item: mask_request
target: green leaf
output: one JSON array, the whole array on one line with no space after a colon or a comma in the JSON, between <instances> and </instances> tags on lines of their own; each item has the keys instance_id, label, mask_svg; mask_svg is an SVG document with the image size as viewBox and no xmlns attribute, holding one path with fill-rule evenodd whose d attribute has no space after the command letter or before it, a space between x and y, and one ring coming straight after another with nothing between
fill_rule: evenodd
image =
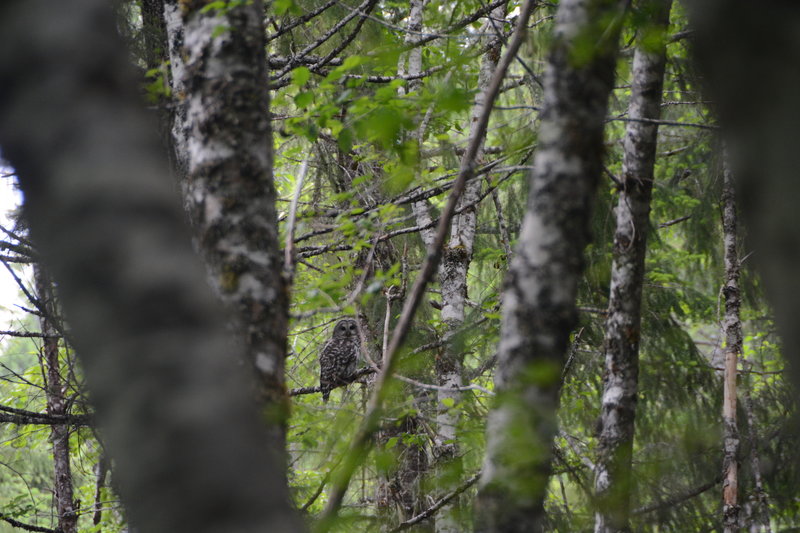
<instances>
[{"instance_id":1,"label":"green leaf","mask_svg":"<svg viewBox=\"0 0 800 533\"><path fill-rule=\"evenodd\" d=\"M211 37L214 38L218 37L223 34L226 33L231 30L231 27L224 25L217 25L212 32Z\"/></svg>"},{"instance_id":2,"label":"green leaf","mask_svg":"<svg viewBox=\"0 0 800 533\"><path fill-rule=\"evenodd\" d=\"M294 7L294 3L293 0L275 0L273 4L276 14L280 16L284 15Z\"/></svg>"},{"instance_id":3,"label":"green leaf","mask_svg":"<svg viewBox=\"0 0 800 533\"><path fill-rule=\"evenodd\" d=\"M292 79L292 83L298 87L302 87L310 79L311 73L307 67L302 66L293 70L291 74Z\"/></svg>"},{"instance_id":4,"label":"green leaf","mask_svg":"<svg viewBox=\"0 0 800 533\"><path fill-rule=\"evenodd\" d=\"M312 103L314 97L313 93L309 92L303 92L298 94L294 98L295 104L300 108L305 108Z\"/></svg>"},{"instance_id":5,"label":"green leaf","mask_svg":"<svg viewBox=\"0 0 800 533\"><path fill-rule=\"evenodd\" d=\"M345 153L349 153L352 149L353 145L353 131L349 128L343 128L339 133L337 139L337 143L340 150Z\"/></svg>"}]
</instances>

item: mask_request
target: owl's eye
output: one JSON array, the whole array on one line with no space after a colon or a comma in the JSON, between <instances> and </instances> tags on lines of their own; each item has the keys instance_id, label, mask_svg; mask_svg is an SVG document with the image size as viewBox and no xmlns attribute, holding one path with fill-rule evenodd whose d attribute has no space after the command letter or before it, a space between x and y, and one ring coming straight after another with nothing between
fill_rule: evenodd
<instances>
[{"instance_id":1,"label":"owl's eye","mask_svg":"<svg viewBox=\"0 0 800 533\"><path fill-rule=\"evenodd\" d=\"M356 328L356 326L355 325L351 325L350 328L350 330L355 330Z\"/></svg>"}]
</instances>

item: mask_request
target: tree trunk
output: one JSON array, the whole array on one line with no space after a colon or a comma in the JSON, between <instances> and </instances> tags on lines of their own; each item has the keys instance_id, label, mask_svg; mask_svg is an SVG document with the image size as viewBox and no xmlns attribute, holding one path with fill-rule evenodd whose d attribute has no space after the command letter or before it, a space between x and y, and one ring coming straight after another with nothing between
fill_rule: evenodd
<instances>
[{"instance_id":1,"label":"tree trunk","mask_svg":"<svg viewBox=\"0 0 800 533\"><path fill-rule=\"evenodd\" d=\"M441 319L444 325L443 338L444 344L436 359L437 385L450 388L437 390L436 434L433 453L439 469L461 470L457 430L460 415L459 404L462 398L464 348L459 333L464 326L468 281L468 273L473 254L478 206L474 206L454 216L450 231L450 238L444 248L438 274L442 297ZM469 138L475 137L478 118L484 110L484 95L500 58L506 9L506 4L502 4L493 10L479 31L483 35L490 35L480 40L480 46L488 48L481 58L475 103L470 111ZM436 533L459 533L464 530L464 524L459 521L459 499L455 498L438 512L435 519ZM457 208L477 202L481 191L482 179L473 179L467 183ZM480 140L475 160L468 163L478 166L483 158L484 134ZM456 478L456 482L443 486L438 497L450 492L461 480Z\"/></svg>"},{"instance_id":2,"label":"tree trunk","mask_svg":"<svg viewBox=\"0 0 800 533\"><path fill-rule=\"evenodd\" d=\"M276 196L272 173L272 135L270 123L262 3L255 1L218 9L204 9L205 2L183 3L184 45L183 49L188 158L187 198L194 227L209 268L212 285L224 303L235 313L237 334L259 379L260 395L267 408L267 419L272 427L275 444L284 442L289 403L284 382L284 370L288 321L288 294L283 275L275 204ZM275 451L282 453L285 446L281 443Z\"/></svg>"},{"instance_id":3,"label":"tree trunk","mask_svg":"<svg viewBox=\"0 0 800 533\"><path fill-rule=\"evenodd\" d=\"M184 192L184 201L188 210L189 200L186 189L186 176L188 172L188 136L189 126L187 120L186 91L185 81L186 77L186 68L183 55L184 45L184 28L178 0L163 0L163 15L169 61L169 78L171 98L171 115L172 119L171 130L175 174Z\"/></svg>"},{"instance_id":4,"label":"tree trunk","mask_svg":"<svg viewBox=\"0 0 800 533\"><path fill-rule=\"evenodd\" d=\"M454 216L450 231L450 238L443 252L438 274L442 297L441 319L444 324L443 347L436 356L435 367L438 385L447 388L437 390L436 434L432 449L432 454L438 470L449 468L460 470L457 434L462 384L463 347L457 336L465 321L465 304L467 297L467 276L473 253L478 206L473 206ZM484 95L500 58L506 4L494 9L479 31L480 35L491 35L480 39L480 45L488 49L482 57L477 85L476 101L470 112L469 139L475 137L478 118L484 110ZM464 530L458 519L459 498L455 498L441 508L435 516L436 533L457 533ZM422 0L412 0L405 44L412 44L422 29ZM476 202L481 192L481 180L475 179L468 182L459 201L458 208ZM413 204L413 209L418 225L423 226L432 222L428 202L424 200ZM418 46L410 51L408 57L408 75L416 75L422 71L421 50ZM482 135L474 161L468 163L476 163L482 159L485 134ZM421 233L425 245L430 246L433 239L433 229ZM424 121L417 134L420 145L424 136ZM440 486L440 496L451 491L453 486ZM422 83L416 79L409 86L414 89Z\"/></svg>"},{"instance_id":5,"label":"tree trunk","mask_svg":"<svg viewBox=\"0 0 800 533\"><path fill-rule=\"evenodd\" d=\"M728 533L739 531L738 472L739 437L737 422L737 365L742 352L742 332L740 316L740 296L738 284L740 266L737 251L737 222L734 187L732 176L728 166L724 162L722 200L725 272L725 283L723 287L723 294L725 302L725 316L723 322L723 329L726 343L725 352L722 416L723 424L723 499L722 520L724 531Z\"/></svg>"},{"instance_id":6,"label":"tree trunk","mask_svg":"<svg viewBox=\"0 0 800 533\"><path fill-rule=\"evenodd\" d=\"M51 282L42 266L34 263L34 280L41 313L39 320L42 336L42 354L46 377L46 385L45 390L48 415L64 417L67 413L64 383L61 375L59 357L59 335L53 321L56 320L56 306L54 301ZM73 498L73 481L71 472L69 439L71 430L68 425L52 424L50 434L54 463L54 495L58 517L58 528L64 533L76 533L78 517Z\"/></svg>"},{"instance_id":7,"label":"tree trunk","mask_svg":"<svg viewBox=\"0 0 800 533\"><path fill-rule=\"evenodd\" d=\"M749 532L754 533L771 533L769 502L765 491L761 469L761 463L758 450L759 444L757 436L756 421L751 396L749 391L750 385L747 378L742 389L744 411L746 415L749 432L748 437L750 452L750 461L754 485L752 494L749 499L748 512Z\"/></svg>"},{"instance_id":8,"label":"tree trunk","mask_svg":"<svg viewBox=\"0 0 800 533\"><path fill-rule=\"evenodd\" d=\"M208 532L302 531L302 524L290 510L282 465L264 451L271 447L253 404L249 376L238 363L240 351L225 333L219 303L209 291L204 270L195 257L155 128L137 99L138 78L130 71L129 56L121 44L107 1L81 0L59 3L42 0L0 2L0 78L14 82L0 84L0 143L4 155L17 171L25 197L24 213L48 271L53 275L89 385L99 424L104 428L119 484L133 527L147 533Z\"/></svg>"},{"instance_id":9,"label":"tree trunk","mask_svg":"<svg viewBox=\"0 0 800 533\"><path fill-rule=\"evenodd\" d=\"M641 304L654 167L656 154L658 126L650 123L636 122L635 119L659 119L666 58L666 43L662 41L656 49L640 37L633 62L631 99L629 105L629 117L635 120L627 124L625 140L621 183L617 205L610 292L604 344L605 358L604 386L595 471L595 487L598 508L595 523L595 533L629 532L630 498L632 484L631 465L638 384L638 357L641 321ZM647 5L650 9L652 31L665 33L668 25L671 0L651 0Z\"/></svg>"},{"instance_id":10,"label":"tree trunk","mask_svg":"<svg viewBox=\"0 0 800 533\"><path fill-rule=\"evenodd\" d=\"M478 530L490 532L536 532L543 528L544 511L543 506L549 472L561 369L577 313L575 306L578 281L583 269L583 250L589 239L588 225L594 192L602 169L603 133L608 97L613 86L618 36L628 2L609 0L564 0L559 4L553 45L545 74L544 106L526 213L522 225L518 245L505 282L502 299L503 313L495 386L498 398L488 418L486 455L478 495ZM590 55L582 44L588 39L594 43Z\"/></svg>"}]
</instances>

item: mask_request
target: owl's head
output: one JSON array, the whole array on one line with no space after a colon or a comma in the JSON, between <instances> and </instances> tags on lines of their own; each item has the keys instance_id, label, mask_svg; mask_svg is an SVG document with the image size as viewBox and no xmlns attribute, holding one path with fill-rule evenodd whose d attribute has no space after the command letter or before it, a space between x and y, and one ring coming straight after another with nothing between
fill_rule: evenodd
<instances>
[{"instance_id":1,"label":"owl's head","mask_svg":"<svg viewBox=\"0 0 800 533\"><path fill-rule=\"evenodd\" d=\"M357 322L353 319L345 319L338 321L334 328L333 337L338 338L349 338L357 341L359 338Z\"/></svg>"}]
</instances>

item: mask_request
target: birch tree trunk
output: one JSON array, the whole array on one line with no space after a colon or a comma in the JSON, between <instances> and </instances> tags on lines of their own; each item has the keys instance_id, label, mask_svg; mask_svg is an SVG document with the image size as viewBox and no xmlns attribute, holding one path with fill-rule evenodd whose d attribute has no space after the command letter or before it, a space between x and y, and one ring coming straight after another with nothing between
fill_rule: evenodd
<instances>
[{"instance_id":1,"label":"birch tree trunk","mask_svg":"<svg viewBox=\"0 0 800 533\"><path fill-rule=\"evenodd\" d=\"M42 357L46 373L46 395L47 413L54 416L65 417L67 413L64 391L64 382L61 376L59 357L59 335L53 322L56 318L56 307L54 302L51 282L42 266L35 262L34 267L34 280L37 296L42 314L39 319L42 337ZM70 429L68 425L52 424L50 435L54 464L54 495L58 517L58 528L64 533L76 533L78 517L73 496L73 482L70 461Z\"/></svg>"},{"instance_id":2,"label":"birch tree trunk","mask_svg":"<svg viewBox=\"0 0 800 533\"><path fill-rule=\"evenodd\" d=\"M521 228L519 242L503 287L501 336L495 382L497 397L487 423L487 448L477 502L479 532L534 532L542 530L544 517L543 506L549 472L561 369L569 341L569 334L576 321L575 301L578 281L583 269L583 250L589 239L588 224L593 196L602 169L603 131L608 97L613 86L618 36L628 2L612 0L564 0L559 4L554 39L545 74L543 111L526 212Z\"/></svg>"},{"instance_id":3,"label":"birch tree trunk","mask_svg":"<svg viewBox=\"0 0 800 533\"><path fill-rule=\"evenodd\" d=\"M438 271L438 276L442 297L441 319L444 324L443 347L434 361L438 385L445 388L437 389L436 433L431 453L438 469L453 467L458 470L460 465L454 463L458 460L457 427L459 420L458 404L461 400L463 348L457 336L465 321L465 303L467 298L468 272L473 253L477 215L477 204L453 217L449 239L444 249ZM484 36L478 43L487 49L481 60L475 103L470 111L468 140L472 140L476 134L478 118L484 110L484 94L499 61L503 41L501 34L505 24L506 4L493 9L479 31ZM435 530L439 533L457 533L464 530L458 519L459 499L455 498L441 508L435 516ZM422 27L422 0L412 0L406 42L412 45ZM482 181L474 179L468 182L458 204L458 210L467 205L476 203L480 194ZM419 226L429 225L432 220L428 203L424 200L411 205ZM408 75L417 75L422 71L421 48L413 48L408 55ZM482 160L485 137L483 133L474 161L469 164ZM433 229L421 233L425 245L430 246L433 239ZM419 143L422 144L426 125L423 121L418 132ZM422 82L416 80L410 83L410 88L418 87ZM453 487L440 487L443 492L449 492ZM401 59L399 73L404 73Z\"/></svg>"},{"instance_id":4,"label":"birch tree trunk","mask_svg":"<svg viewBox=\"0 0 800 533\"><path fill-rule=\"evenodd\" d=\"M178 0L163 0L163 12L164 26L169 64L169 78L171 97L171 116L172 120L171 129L174 165L174 169L181 186L185 188L185 179L188 172L188 133L187 112L185 100L186 96L186 90L185 83L186 73L183 54L184 38L184 29ZM184 190L184 202L188 203L188 196Z\"/></svg>"},{"instance_id":5,"label":"birch tree trunk","mask_svg":"<svg viewBox=\"0 0 800 533\"><path fill-rule=\"evenodd\" d=\"M722 415L723 423L723 497L722 520L724 531L728 533L739 531L738 471L739 437L736 412L737 408L737 365L742 352L742 332L740 316L740 296L738 284L739 274L739 261L737 253L737 221L735 199L735 191L730 169L725 162L723 174L723 187L722 198L725 276L723 291L725 303L725 316L723 320L723 329L726 344L725 353Z\"/></svg>"},{"instance_id":6,"label":"birch tree trunk","mask_svg":"<svg viewBox=\"0 0 800 533\"><path fill-rule=\"evenodd\" d=\"M598 508L595 523L595 533L629 532L630 498L632 486L631 465L638 384L638 357L641 321L641 304L650 207L658 128L657 124L639 122L635 119L659 119L666 58L666 43L662 40L655 48L640 37L633 61L631 97L628 114L631 119L626 128L621 184L616 210L616 229L614 237L610 292L604 344L605 358L602 405L595 474L595 487ZM642 30L665 36L672 0L654 0L646 3L653 27Z\"/></svg>"},{"instance_id":7,"label":"birch tree trunk","mask_svg":"<svg viewBox=\"0 0 800 533\"><path fill-rule=\"evenodd\" d=\"M203 532L295 532L303 526L290 510L281 465L264 450L270 446L254 408L248 376L237 363L239 350L224 332L224 319L193 251L155 128L137 100L138 79L132 74L107 1L81 0L54 3L44 0L0 2L0 78L14 82L0 84L0 146L18 173L25 198L24 213L46 266L53 275L87 378L98 421L104 429L120 489L132 526L149 533Z\"/></svg>"},{"instance_id":8,"label":"birch tree trunk","mask_svg":"<svg viewBox=\"0 0 800 533\"><path fill-rule=\"evenodd\" d=\"M272 173L272 134L270 126L262 3L258 0L217 9L204 9L206 2L181 3L184 31L184 77L188 174L186 193L193 224L208 265L212 284L224 303L233 310L238 321L236 329L259 379L260 395L265 404L276 443L284 441L288 402L284 381L288 316L288 293L283 274L275 204L276 196ZM283 454L283 444L275 450Z\"/></svg>"}]
</instances>

